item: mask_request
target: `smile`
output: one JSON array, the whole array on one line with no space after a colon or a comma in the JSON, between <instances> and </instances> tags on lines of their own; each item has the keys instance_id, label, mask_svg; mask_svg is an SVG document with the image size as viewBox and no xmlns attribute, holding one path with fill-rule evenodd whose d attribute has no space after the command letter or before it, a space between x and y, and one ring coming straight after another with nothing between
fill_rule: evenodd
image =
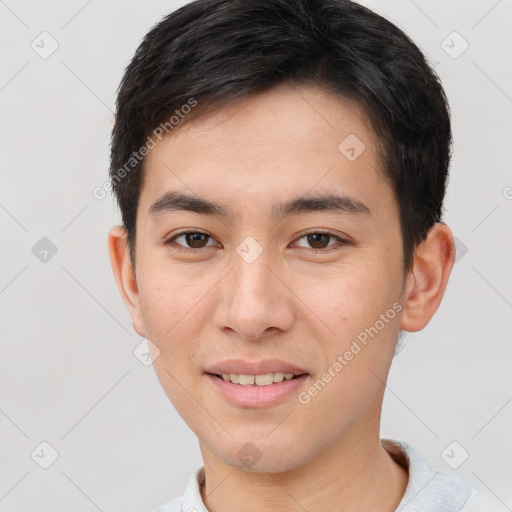
<instances>
[{"instance_id":1,"label":"smile","mask_svg":"<svg viewBox=\"0 0 512 512\"><path fill-rule=\"evenodd\" d=\"M296 377L301 376L291 373L275 372L273 373L269 373L257 375L240 374L232 373L227 373L217 374L216 376L223 379L224 381L245 386L267 386L275 383L279 383L285 380L291 380Z\"/></svg>"},{"instance_id":2,"label":"smile","mask_svg":"<svg viewBox=\"0 0 512 512\"><path fill-rule=\"evenodd\" d=\"M254 408L271 407L288 400L294 399L310 377L308 373L297 374L280 372L274 372L265 374L255 374L222 373L218 374L206 373L208 380L213 387L214 392L235 407L244 408Z\"/></svg>"}]
</instances>

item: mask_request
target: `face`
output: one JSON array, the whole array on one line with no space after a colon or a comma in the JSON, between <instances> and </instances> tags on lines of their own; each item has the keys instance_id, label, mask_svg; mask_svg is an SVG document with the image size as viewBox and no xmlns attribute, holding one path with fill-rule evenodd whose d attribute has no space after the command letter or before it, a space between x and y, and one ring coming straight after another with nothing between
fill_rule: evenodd
<instances>
[{"instance_id":1,"label":"face","mask_svg":"<svg viewBox=\"0 0 512 512\"><path fill-rule=\"evenodd\" d=\"M314 88L301 89L281 88L233 103L208 116L196 119L156 145L147 158L137 217L136 260L132 315L135 330L156 345L154 366L162 386L179 413L198 436L203 450L236 467L257 471L282 471L299 467L339 442L359 443L378 430L383 388L399 331L404 287L404 275L399 210L392 188L381 172L374 136L367 118L356 104ZM246 455L260 461L252 467Z\"/></svg>"}]
</instances>

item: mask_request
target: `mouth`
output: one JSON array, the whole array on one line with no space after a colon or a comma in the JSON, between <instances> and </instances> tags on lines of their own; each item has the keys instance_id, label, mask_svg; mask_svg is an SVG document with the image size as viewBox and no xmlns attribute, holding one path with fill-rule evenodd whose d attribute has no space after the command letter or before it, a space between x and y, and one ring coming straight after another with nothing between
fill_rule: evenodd
<instances>
[{"instance_id":1,"label":"mouth","mask_svg":"<svg viewBox=\"0 0 512 512\"><path fill-rule=\"evenodd\" d=\"M271 373L260 374L256 375L232 373L210 374L226 382L243 386L268 386L274 384L299 378L308 375L307 373L296 373L273 372Z\"/></svg>"},{"instance_id":2,"label":"mouth","mask_svg":"<svg viewBox=\"0 0 512 512\"><path fill-rule=\"evenodd\" d=\"M239 408L252 408L271 407L292 399L306 384L311 375L303 368L285 360L273 359L260 360L234 359L229 359L206 366L203 371L211 386L214 393L227 401L232 405Z\"/></svg>"},{"instance_id":3,"label":"mouth","mask_svg":"<svg viewBox=\"0 0 512 512\"><path fill-rule=\"evenodd\" d=\"M309 373L288 373L274 372L253 374L249 373L205 373L215 394L220 396L234 406L241 409L272 407L289 400L293 400L304 386L310 377Z\"/></svg>"}]
</instances>

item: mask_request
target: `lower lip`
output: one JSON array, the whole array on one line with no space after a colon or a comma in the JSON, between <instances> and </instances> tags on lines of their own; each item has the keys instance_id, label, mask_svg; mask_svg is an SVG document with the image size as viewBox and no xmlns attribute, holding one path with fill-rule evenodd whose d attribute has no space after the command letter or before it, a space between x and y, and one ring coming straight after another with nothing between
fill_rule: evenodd
<instances>
[{"instance_id":1,"label":"lower lip","mask_svg":"<svg viewBox=\"0 0 512 512\"><path fill-rule=\"evenodd\" d=\"M292 395L297 395L298 389L302 386L309 375L305 374L292 379L264 386L235 384L211 374L206 374L210 381L214 386L228 401L237 406L247 408L251 408L268 407L279 403Z\"/></svg>"}]
</instances>

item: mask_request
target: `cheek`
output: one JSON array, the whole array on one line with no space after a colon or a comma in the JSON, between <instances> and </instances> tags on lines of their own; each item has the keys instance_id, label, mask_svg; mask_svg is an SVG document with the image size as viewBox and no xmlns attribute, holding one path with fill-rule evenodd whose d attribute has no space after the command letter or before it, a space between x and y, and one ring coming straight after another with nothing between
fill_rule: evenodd
<instances>
[{"instance_id":1,"label":"cheek","mask_svg":"<svg viewBox=\"0 0 512 512\"><path fill-rule=\"evenodd\" d=\"M191 382L200 374L198 359L201 347L201 342L204 338L203 331L209 321L212 305L212 292L218 277L212 275L201 278L189 279L177 265L160 264L156 261L145 261L139 276L139 289L142 313L146 330L146 335L158 348L160 352L154 366L161 383L169 395L180 395L180 383ZM195 368L198 374L192 373ZM174 397L179 401L181 396Z\"/></svg>"},{"instance_id":2,"label":"cheek","mask_svg":"<svg viewBox=\"0 0 512 512\"><path fill-rule=\"evenodd\" d=\"M185 390L195 389L193 385L197 376L193 371L199 367L196 358L199 351L202 325L206 321L201 309L204 292L201 286L184 284L178 272L166 269L141 273L140 280L143 284L140 288L141 308L146 328L146 335L158 348L159 354L152 364L163 389L180 414L187 420L195 415L200 414L200 410L194 411L190 404L190 393ZM193 394L196 401L201 398L196 389Z\"/></svg>"},{"instance_id":3,"label":"cheek","mask_svg":"<svg viewBox=\"0 0 512 512\"><path fill-rule=\"evenodd\" d=\"M330 391L324 394L322 400L334 400L335 403L347 388L353 390L349 397L344 399L347 407L355 406L353 399L362 403L380 387L378 376L384 378L393 355L395 343L399 332L401 275L401 267L375 253L374 257L360 258L359 262L330 273L329 281L311 279L308 287L309 291L310 307L321 321L315 321L326 335L320 340L325 357L326 365L325 371L331 370L336 376L329 385ZM337 360L339 364L335 366L339 371L333 368ZM324 328L321 324L326 324L329 329ZM341 363L337 358L341 355Z\"/></svg>"},{"instance_id":4,"label":"cheek","mask_svg":"<svg viewBox=\"0 0 512 512\"><path fill-rule=\"evenodd\" d=\"M300 290L297 294L310 309L320 324L324 324L326 332L335 340L337 336L344 340L348 336L353 336L379 319L380 315L386 312L399 297L400 285L396 270L392 268L384 268L377 262L364 262L361 258L361 263L329 270L324 277L319 273L313 277L303 278L297 282L295 290Z\"/></svg>"},{"instance_id":5,"label":"cheek","mask_svg":"<svg viewBox=\"0 0 512 512\"><path fill-rule=\"evenodd\" d=\"M183 325L187 325L187 329L194 329L193 319L200 311L200 305L201 299L210 286L207 278L200 280L191 280L186 278L183 273L183 269L179 266L160 261L156 258L147 258L141 257L137 273L142 314L149 337L153 336L159 343L172 343L172 339L179 333L183 331Z\"/></svg>"}]
</instances>

